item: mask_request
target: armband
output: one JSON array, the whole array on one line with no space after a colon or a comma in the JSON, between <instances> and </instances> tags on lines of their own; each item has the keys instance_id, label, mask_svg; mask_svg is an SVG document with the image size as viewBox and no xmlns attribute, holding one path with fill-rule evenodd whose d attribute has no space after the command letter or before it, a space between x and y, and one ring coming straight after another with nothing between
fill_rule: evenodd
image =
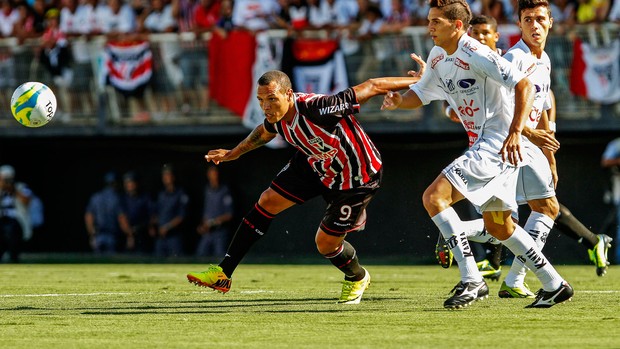
<instances>
[{"instance_id":1,"label":"armband","mask_svg":"<svg viewBox=\"0 0 620 349\"><path fill-rule=\"evenodd\" d=\"M451 118L451 112L453 109L452 107L448 105L445 109L445 115L446 117Z\"/></svg>"},{"instance_id":2,"label":"armband","mask_svg":"<svg viewBox=\"0 0 620 349\"><path fill-rule=\"evenodd\" d=\"M549 130L555 133L556 131L556 123L552 121L549 121L548 124Z\"/></svg>"}]
</instances>

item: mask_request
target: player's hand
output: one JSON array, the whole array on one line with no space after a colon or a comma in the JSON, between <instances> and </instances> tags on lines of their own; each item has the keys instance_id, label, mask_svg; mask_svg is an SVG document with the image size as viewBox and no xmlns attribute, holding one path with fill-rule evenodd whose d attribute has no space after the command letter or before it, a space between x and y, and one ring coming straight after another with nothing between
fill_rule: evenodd
<instances>
[{"instance_id":1,"label":"player's hand","mask_svg":"<svg viewBox=\"0 0 620 349\"><path fill-rule=\"evenodd\" d=\"M415 61L419 66L420 68L417 72L413 70L410 70L407 72L409 76L416 77L421 77L423 74L426 68L426 62L418 55L414 53L410 54L411 59Z\"/></svg>"},{"instance_id":2,"label":"player's hand","mask_svg":"<svg viewBox=\"0 0 620 349\"><path fill-rule=\"evenodd\" d=\"M538 129L533 129L528 133L527 137L532 143L541 148L546 149L552 152L556 152L560 147L560 143L555 137L553 132L548 130Z\"/></svg>"},{"instance_id":3,"label":"player's hand","mask_svg":"<svg viewBox=\"0 0 620 349\"><path fill-rule=\"evenodd\" d=\"M402 102L402 96L400 93L396 92L389 91L384 97L384 100L381 107L381 110L394 110L398 108L398 107Z\"/></svg>"},{"instance_id":4,"label":"player's hand","mask_svg":"<svg viewBox=\"0 0 620 349\"><path fill-rule=\"evenodd\" d=\"M222 149L217 149L215 150L210 150L206 156L205 154L205 158L207 162L212 162L217 165L221 162L229 161L237 159L230 156L230 150Z\"/></svg>"},{"instance_id":5,"label":"player's hand","mask_svg":"<svg viewBox=\"0 0 620 349\"><path fill-rule=\"evenodd\" d=\"M518 166L519 161L523 161L521 150L521 146L520 142L521 132L510 132L505 140L501 149L499 153L500 153L504 162L508 161L511 165Z\"/></svg>"}]
</instances>

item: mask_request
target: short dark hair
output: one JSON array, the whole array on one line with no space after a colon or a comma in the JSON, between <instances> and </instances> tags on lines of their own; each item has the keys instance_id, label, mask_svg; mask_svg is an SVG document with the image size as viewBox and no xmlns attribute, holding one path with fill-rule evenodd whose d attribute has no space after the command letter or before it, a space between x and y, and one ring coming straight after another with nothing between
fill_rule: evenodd
<instances>
[{"instance_id":1,"label":"short dark hair","mask_svg":"<svg viewBox=\"0 0 620 349\"><path fill-rule=\"evenodd\" d=\"M490 16L482 15L477 15L473 17L469 23L471 26L476 25L485 24L490 25L493 30L497 32L497 22L495 18Z\"/></svg>"},{"instance_id":2,"label":"short dark hair","mask_svg":"<svg viewBox=\"0 0 620 349\"><path fill-rule=\"evenodd\" d=\"M465 0L430 0L430 8L439 8L443 13L447 19L452 20L460 20L463 22L465 31L468 27L472 17L472 13L470 8L468 4Z\"/></svg>"},{"instance_id":3,"label":"short dark hair","mask_svg":"<svg viewBox=\"0 0 620 349\"><path fill-rule=\"evenodd\" d=\"M522 12L523 11L527 9L533 9L541 6L547 8L549 16L550 18L551 16L551 8L548 0L519 0L518 3L518 7L517 5L518 10L519 20L520 20Z\"/></svg>"},{"instance_id":4,"label":"short dark hair","mask_svg":"<svg viewBox=\"0 0 620 349\"><path fill-rule=\"evenodd\" d=\"M284 72L277 70L273 70L265 73L258 79L258 83L260 86L264 86L268 85L273 82L276 82L280 88L281 92L285 92L292 88L292 84L290 79Z\"/></svg>"}]
</instances>

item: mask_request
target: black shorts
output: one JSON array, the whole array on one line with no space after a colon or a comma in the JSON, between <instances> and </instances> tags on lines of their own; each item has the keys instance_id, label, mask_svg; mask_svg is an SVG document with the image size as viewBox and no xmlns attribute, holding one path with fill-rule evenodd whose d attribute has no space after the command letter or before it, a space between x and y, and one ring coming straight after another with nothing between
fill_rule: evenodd
<instances>
[{"instance_id":1,"label":"black shorts","mask_svg":"<svg viewBox=\"0 0 620 349\"><path fill-rule=\"evenodd\" d=\"M328 204L320 228L329 235L341 236L353 231L364 229L366 218L365 209L380 187L382 172L377 173L372 180L363 186L347 190L341 190L331 189L324 186L316 172L313 171L303 154L297 152L271 183L270 188L289 200L301 204L317 196L321 195Z\"/></svg>"}]
</instances>

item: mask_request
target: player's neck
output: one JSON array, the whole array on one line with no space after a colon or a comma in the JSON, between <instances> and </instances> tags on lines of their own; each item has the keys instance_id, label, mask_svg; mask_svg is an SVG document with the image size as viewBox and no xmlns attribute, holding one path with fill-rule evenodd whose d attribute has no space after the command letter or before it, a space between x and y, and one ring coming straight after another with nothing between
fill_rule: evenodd
<instances>
[{"instance_id":1,"label":"player's neck","mask_svg":"<svg viewBox=\"0 0 620 349\"><path fill-rule=\"evenodd\" d=\"M446 52L449 56L455 53L458 48L459 42L465 32L463 31L455 35L455 37L444 45L442 47Z\"/></svg>"},{"instance_id":2,"label":"player's neck","mask_svg":"<svg viewBox=\"0 0 620 349\"><path fill-rule=\"evenodd\" d=\"M543 43L539 46L537 46L531 45L526 42L525 42L528 47L530 50L531 54L539 59L542 57L542 54L544 50L545 44L546 43Z\"/></svg>"}]
</instances>

